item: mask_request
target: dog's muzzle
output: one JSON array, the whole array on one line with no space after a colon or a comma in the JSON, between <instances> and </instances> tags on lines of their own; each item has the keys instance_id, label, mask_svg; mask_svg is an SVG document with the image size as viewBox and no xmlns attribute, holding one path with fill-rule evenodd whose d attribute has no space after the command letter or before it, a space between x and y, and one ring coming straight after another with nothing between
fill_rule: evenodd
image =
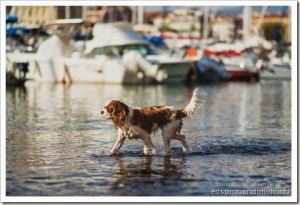
<instances>
[{"instance_id":1,"label":"dog's muzzle","mask_svg":"<svg viewBox=\"0 0 300 205\"><path fill-rule=\"evenodd\" d=\"M102 117L106 119L110 119L111 118L107 111L106 110L102 110L100 111L101 117Z\"/></svg>"}]
</instances>

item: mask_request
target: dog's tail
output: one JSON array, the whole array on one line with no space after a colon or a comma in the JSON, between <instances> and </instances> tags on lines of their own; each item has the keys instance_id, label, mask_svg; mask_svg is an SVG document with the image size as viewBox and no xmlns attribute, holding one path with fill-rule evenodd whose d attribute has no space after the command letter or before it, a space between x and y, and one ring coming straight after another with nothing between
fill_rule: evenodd
<instances>
[{"instance_id":1,"label":"dog's tail","mask_svg":"<svg viewBox=\"0 0 300 205\"><path fill-rule=\"evenodd\" d=\"M200 108L201 104L199 98L199 90L197 87L193 92L192 98L191 99L189 103L185 108L181 109L178 110L177 117L179 118L190 117Z\"/></svg>"}]
</instances>

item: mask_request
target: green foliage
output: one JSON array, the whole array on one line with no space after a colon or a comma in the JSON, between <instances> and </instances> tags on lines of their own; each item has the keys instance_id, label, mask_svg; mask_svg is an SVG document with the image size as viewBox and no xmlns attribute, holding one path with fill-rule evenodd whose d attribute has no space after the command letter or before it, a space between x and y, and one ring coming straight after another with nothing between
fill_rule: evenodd
<instances>
[{"instance_id":1,"label":"green foliage","mask_svg":"<svg viewBox=\"0 0 300 205\"><path fill-rule=\"evenodd\" d=\"M280 41L284 40L285 36L286 30L285 26L279 23L264 23L261 27L260 32L266 39L267 40L274 40L274 36L277 29L278 29L279 32L281 37L280 39L281 39Z\"/></svg>"}]
</instances>

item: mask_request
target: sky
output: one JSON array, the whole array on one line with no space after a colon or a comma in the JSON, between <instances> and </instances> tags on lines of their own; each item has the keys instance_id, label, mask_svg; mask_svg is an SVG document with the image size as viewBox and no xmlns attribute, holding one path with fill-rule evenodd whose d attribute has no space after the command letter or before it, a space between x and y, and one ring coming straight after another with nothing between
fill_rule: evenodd
<instances>
[{"instance_id":1,"label":"sky","mask_svg":"<svg viewBox=\"0 0 300 205\"><path fill-rule=\"evenodd\" d=\"M213 7L210 7L216 9L218 12L218 14L237 14L242 13L243 9L243 6L217 6ZM268 6L267 11L268 12L281 12L286 10L286 6ZM161 6L148 6L143 8L147 11L156 11L163 10L163 7ZM168 10L172 10L178 8L186 8L182 6L168 6L167 8ZM263 6L254 6L252 7L253 11L260 11L262 7ZM204 7L200 7L198 8L202 8Z\"/></svg>"}]
</instances>

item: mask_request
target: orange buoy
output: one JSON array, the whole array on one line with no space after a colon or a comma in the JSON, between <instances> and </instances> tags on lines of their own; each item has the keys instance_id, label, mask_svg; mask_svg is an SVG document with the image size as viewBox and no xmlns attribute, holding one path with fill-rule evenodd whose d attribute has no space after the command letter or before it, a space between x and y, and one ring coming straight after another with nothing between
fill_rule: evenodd
<instances>
[{"instance_id":1,"label":"orange buoy","mask_svg":"<svg viewBox=\"0 0 300 205\"><path fill-rule=\"evenodd\" d=\"M194 47L189 47L187 50L187 55L189 58L193 58L193 57L197 56L197 49Z\"/></svg>"},{"instance_id":2,"label":"orange buoy","mask_svg":"<svg viewBox=\"0 0 300 205\"><path fill-rule=\"evenodd\" d=\"M64 85L65 84L66 84L65 76L64 75L62 79L61 79L60 83Z\"/></svg>"}]
</instances>

